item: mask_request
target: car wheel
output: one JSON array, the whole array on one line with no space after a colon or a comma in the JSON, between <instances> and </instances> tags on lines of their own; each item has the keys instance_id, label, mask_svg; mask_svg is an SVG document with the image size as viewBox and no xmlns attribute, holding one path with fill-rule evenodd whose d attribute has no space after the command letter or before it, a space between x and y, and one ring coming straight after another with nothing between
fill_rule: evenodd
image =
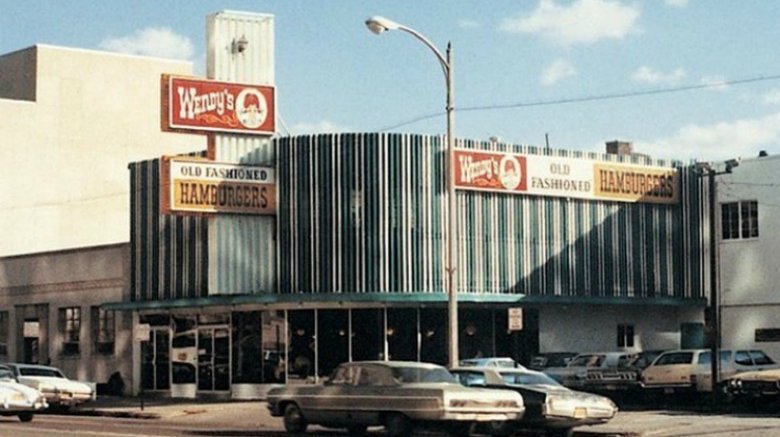
<instances>
[{"instance_id":1,"label":"car wheel","mask_svg":"<svg viewBox=\"0 0 780 437\"><path fill-rule=\"evenodd\" d=\"M470 422L457 421L450 423L447 427L447 432L451 435L455 437L469 437L473 431L475 424Z\"/></svg>"},{"instance_id":2,"label":"car wheel","mask_svg":"<svg viewBox=\"0 0 780 437\"><path fill-rule=\"evenodd\" d=\"M391 413L386 415L384 421L384 426L388 437L406 437L410 435L413 427L409 419L405 415L398 413Z\"/></svg>"},{"instance_id":3,"label":"car wheel","mask_svg":"<svg viewBox=\"0 0 780 437\"><path fill-rule=\"evenodd\" d=\"M288 404L284 411L284 416L283 420L285 429L288 433L305 433L308 424L299 407L295 404Z\"/></svg>"},{"instance_id":4,"label":"car wheel","mask_svg":"<svg viewBox=\"0 0 780 437\"><path fill-rule=\"evenodd\" d=\"M505 421L492 421L487 423L487 430L490 435L494 437L508 437L513 434L513 430L511 424Z\"/></svg>"},{"instance_id":5,"label":"car wheel","mask_svg":"<svg viewBox=\"0 0 780 437\"><path fill-rule=\"evenodd\" d=\"M367 425L361 424L355 424L347 426L347 430L350 435L357 436L362 436L366 434L367 429Z\"/></svg>"},{"instance_id":6,"label":"car wheel","mask_svg":"<svg viewBox=\"0 0 780 437\"><path fill-rule=\"evenodd\" d=\"M551 437L573 437L574 433L574 429L572 428L552 428L554 429L549 429L547 434Z\"/></svg>"},{"instance_id":7,"label":"car wheel","mask_svg":"<svg viewBox=\"0 0 780 437\"><path fill-rule=\"evenodd\" d=\"M33 413L29 412L23 412L18 414L18 417L21 422L28 422L32 421L34 416Z\"/></svg>"}]
</instances>

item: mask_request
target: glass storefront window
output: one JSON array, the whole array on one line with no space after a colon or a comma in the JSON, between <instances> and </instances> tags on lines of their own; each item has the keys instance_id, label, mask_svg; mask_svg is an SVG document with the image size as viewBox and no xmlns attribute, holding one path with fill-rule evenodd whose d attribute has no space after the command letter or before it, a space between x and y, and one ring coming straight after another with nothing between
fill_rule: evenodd
<instances>
[{"instance_id":1,"label":"glass storefront window","mask_svg":"<svg viewBox=\"0 0 780 437\"><path fill-rule=\"evenodd\" d=\"M387 336L389 355L389 359L393 360L418 361L418 350L417 331L418 323L417 316L419 311L415 308L387 308Z\"/></svg>"},{"instance_id":2,"label":"glass storefront window","mask_svg":"<svg viewBox=\"0 0 780 437\"><path fill-rule=\"evenodd\" d=\"M429 362L446 365L447 361L447 317L446 309L438 309L424 308L420 310L420 336L421 340L420 355L420 361Z\"/></svg>"},{"instance_id":3,"label":"glass storefront window","mask_svg":"<svg viewBox=\"0 0 780 437\"><path fill-rule=\"evenodd\" d=\"M284 311L268 311L263 313L262 336L263 370L262 377L262 382L271 383L285 382L286 374L285 376L286 357L285 352L287 343L284 332L285 324Z\"/></svg>"},{"instance_id":4,"label":"glass storefront window","mask_svg":"<svg viewBox=\"0 0 780 437\"><path fill-rule=\"evenodd\" d=\"M319 376L329 376L339 363L349 361L348 316L349 312L345 310L319 310L318 315L318 355L319 360L318 371Z\"/></svg>"},{"instance_id":5,"label":"glass storefront window","mask_svg":"<svg viewBox=\"0 0 780 437\"><path fill-rule=\"evenodd\" d=\"M383 359L384 341L384 318L382 309L352 309L352 356L354 361L373 360Z\"/></svg>"},{"instance_id":6,"label":"glass storefront window","mask_svg":"<svg viewBox=\"0 0 780 437\"><path fill-rule=\"evenodd\" d=\"M297 310L288 312L289 336L289 359L288 370L290 378L304 379L314 375L315 369L314 342L314 310Z\"/></svg>"},{"instance_id":7,"label":"glass storefront window","mask_svg":"<svg viewBox=\"0 0 780 437\"><path fill-rule=\"evenodd\" d=\"M197 339L196 318L191 316L187 317L183 316L173 316L174 333L171 346L172 350L172 382L175 384L183 384L196 383L196 367L198 355L197 344Z\"/></svg>"}]
</instances>

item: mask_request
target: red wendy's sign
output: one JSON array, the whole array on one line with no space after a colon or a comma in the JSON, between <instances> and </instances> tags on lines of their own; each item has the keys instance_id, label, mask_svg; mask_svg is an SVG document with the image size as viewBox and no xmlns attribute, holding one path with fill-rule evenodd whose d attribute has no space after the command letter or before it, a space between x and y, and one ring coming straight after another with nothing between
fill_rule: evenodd
<instances>
[{"instance_id":1,"label":"red wendy's sign","mask_svg":"<svg viewBox=\"0 0 780 437\"><path fill-rule=\"evenodd\" d=\"M275 87L269 86L251 85L163 75L162 80L162 128L166 130L181 131L193 131L226 132L253 135L273 135L275 131Z\"/></svg>"},{"instance_id":2,"label":"red wendy's sign","mask_svg":"<svg viewBox=\"0 0 780 437\"><path fill-rule=\"evenodd\" d=\"M457 149L454 152L455 175L454 183L456 188L476 190L494 191L523 192L528 191L527 161L526 156L494 152Z\"/></svg>"}]
</instances>

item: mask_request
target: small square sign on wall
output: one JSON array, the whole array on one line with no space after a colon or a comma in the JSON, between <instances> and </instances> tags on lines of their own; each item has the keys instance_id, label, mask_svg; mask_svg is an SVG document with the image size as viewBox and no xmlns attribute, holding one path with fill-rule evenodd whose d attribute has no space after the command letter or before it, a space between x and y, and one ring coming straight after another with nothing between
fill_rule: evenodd
<instances>
[{"instance_id":1,"label":"small square sign on wall","mask_svg":"<svg viewBox=\"0 0 780 437\"><path fill-rule=\"evenodd\" d=\"M523 330L523 313L522 308L508 308L508 331L518 331Z\"/></svg>"}]
</instances>

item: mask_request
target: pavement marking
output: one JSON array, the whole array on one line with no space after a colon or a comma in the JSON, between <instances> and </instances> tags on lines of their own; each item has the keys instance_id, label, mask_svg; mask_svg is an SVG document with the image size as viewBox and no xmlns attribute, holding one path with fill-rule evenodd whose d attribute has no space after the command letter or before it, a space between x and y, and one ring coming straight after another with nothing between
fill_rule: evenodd
<instances>
[{"instance_id":1,"label":"pavement marking","mask_svg":"<svg viewBox=\"0 0 780 437\"><path fill-rule=\"evenodd\" d=\"M79 436L84 435L107 436L124 437L138 437L139 433L120 433L100 431L76 430L69 430L54 428L44 428L44 429L21 425L13 425L9 426L3 423L2 427L2 431L11 430L19 431L19 435L24 435L24 431L28 433L31 431L43 433L47 431L56 433L60 435L75 435ZM163 435L143 434L142 437L172 437L169 435Z\"/></svg>"}]
</instances>

